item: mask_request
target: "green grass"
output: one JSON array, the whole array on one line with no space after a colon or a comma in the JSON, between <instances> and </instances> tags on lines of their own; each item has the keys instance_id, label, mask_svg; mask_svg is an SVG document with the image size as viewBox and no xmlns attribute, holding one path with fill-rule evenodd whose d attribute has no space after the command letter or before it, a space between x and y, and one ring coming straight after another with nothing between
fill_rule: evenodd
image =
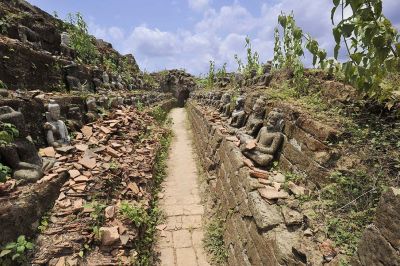
<instances>
[{"instance_id":1,"label":"green grass","mask_svg":"<svg viewBox=\"0 0 400 266\"><path fill-rule=\"evenodd\" d=\"M206 226L205 236L203 242L204 242L204 246L207 252L211 255L211 259L214 264L219 265L225 263L228 257L228 254L224 242L223 238L223 234L225 230L224 227L224 221L218 218L212 218Z\"/></svg>"}]
</instances>

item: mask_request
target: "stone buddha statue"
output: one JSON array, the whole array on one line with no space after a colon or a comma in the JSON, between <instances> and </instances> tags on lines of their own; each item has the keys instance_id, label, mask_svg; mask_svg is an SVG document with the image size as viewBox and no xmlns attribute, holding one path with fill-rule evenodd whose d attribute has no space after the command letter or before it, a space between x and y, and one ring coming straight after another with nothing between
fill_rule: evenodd
<instances>
[{"instance_id":1,"label":"stone buddha statue","mask_svg":"<svg viewBox=\"0 0 400 266\"><path fill-rule=\"evenodd\" d=\"M231 98L229 94L228 93L224 93L221 97L218 107L218 111L221 113L223 112L223 109L226 104L230 103Z\"/></svg>"},{"instance_id":2,"label":"stone buddha statue","mask_svg":"<svg viewBox=\"0 0 400 266\"><path fill-rule=\"evenodd\" d=\"M253 111L248 118L244 129L243 130L241 129L239 133L240 135L244 134L249 136L256 137L259 131L262 127L265 114L266 103L265 102L263 97L259 97L256 101L252 109Z\"/></svg>"},{"instance_id":3,"label":"stone buddha statue","mask_svg":"<svg viewBox=\"0 0 400 266\"><path fill-rule=\"evenodd\" d=\"M249 143L241 141L240 148L243 154L248 158L255 162L255 164L259 166L266 167L272 162L276 154L280 148L283 141L284 137L282 132L284 124L284 115L277 109L275 109L269 113L264 125L259 132L256 139L256 144L254 148L249 149L247 145Z\"/></svg>"},{"instance_id":4,"label":"stone buddha statue","mask_svg":"<svg viewBox=\"0 0 400 266\"><path fill-rule=\"evenodd\" d=\"M8 106L0 107L0 123L8 123L14 125L18 132L18 136L15 136L13 141L10 143L4 143L0 145L0 161L10 167L13 171L13 178L19 180L31 182L35 181L41 178L43 175L42 166L43 168L43 162L37 151L35 145L31 142L25 126L25 122L23 114L14 110ZM49 166L47 162L45 166Z\"/></svg>"},{"instance_id":5,"label":"stone buddha statue","mask_svg":"<svg viewBox=\"0 0 400 266\"><path fill-rule=\"evenodd\" d=\"M221 99L219 107L219 111L221 115L222 116L226 117L230 117L231 113L231 106L230 108L231 102L231 95L227 93L224 93L221 98Z\"/></svg>"},{"instance_id":6,"label":"stone buddha statue","mask_svg":"<svg viewBox=\"0 0 400 266\"><path fill-rule=\"evenodd\" d=\"M67 128L64 122L60 118L60 107L54 100L50 100L50 102L48 105L48 112L46 112L46 117L47 121L44 126L46 132L46 136L48 145L55 147L59 147L70 142L70 139Z\"/></svg>"},{"instance_id":7,"label":"stone buddha statue","mask_svg":"<svg viewBox=\"0 0 400 266\"><path fill-rule=\"evenodd\" d=\"M236 128L240 128L243 127L246 121L246 114L244 110L244 106L245 100L242 96L238 97L236 101L236 105L234 110L232 113L232 117L230 123L231 126Z\"/></svg>"},{"instance_id":8,"label":"stone buddha statue","mask_svg":"<svg viewBox=\"0 0 400 266\"><path fill-rule=\"evenodd\" d=\"M222 95L222 93L220 92L215 92L215 93L212 99L212 106L217 107L218 107L218 105L221 99Z\"/></svg>"},{"instance_id":9,"label":"stone buddha statue","mask_svg":"<svg viewBox=\"0 0 400 266\"><path fill-rule=\"evenodd\" d=\"M96 121L100 116L98 112L98 108L97 106L96 99L92 97L88 97L86 101L86 106L87 112L85 116L86 116L87 121L91 123L92 122Z\"/></svg>"}]
</instances>

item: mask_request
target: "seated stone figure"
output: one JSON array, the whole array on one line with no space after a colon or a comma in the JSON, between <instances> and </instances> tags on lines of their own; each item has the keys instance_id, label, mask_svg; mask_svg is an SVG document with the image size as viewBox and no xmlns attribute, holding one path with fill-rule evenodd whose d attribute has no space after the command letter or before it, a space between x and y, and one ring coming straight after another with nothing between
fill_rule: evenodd
<instances>
[{"instance_id":1,"label":"seated stone figure","mask_svg":"<svg viewBox=\"0 0 400 266\"><path fill-rule=\"evenodd\" d=\"M218 107L218 105L220 102L222 95L222 93L220 92L216 92L213 97L212 102L212 106L217 107Z\"/></svg>"},{"instance_id":2,"label":"seated stone figure","mask_svg":"<svg viewBox=\"0 0 400 266\"><path fill-rule=\"evenodd\" d=\"M18 131L18 137L14 138L13 142L0 144L0 156L1 162L9 166L13 171L13 178L18 180L29 181L33 182L39 179L43 176L42 168L43 164L41 157L40 157L34 144L29 140L30 138L25 127L25 122L23 114L14 110L8 106L0 107L0 121L3 123L13 124ZM46 166L50 165L46 161Z\"/></svg>"},{"instance_id":3,"label":"seated stone figure","mask_svg":"<svg viewBox=\"0 0 400 266\"><path fill-rule=\"evenodd\" d=\"M234 110L232 113L232 117L230 123L231 126L236 128L240 128L243 127L246 121L246 114L244 110L244 106L245 100L243 97L238 97L236 101L236 105Z\"/></svg>"},{"instance_id":4,"label":"seated stone figure","mask_svg":"<svg viewBox=\"0 0 400 266\"><path fill-rule=\"evenodd\" d=\"M244 129L242 129L238 132L238 136L239 138L243 137L240 135L247 135L252 137L256 137L259 131L262 127L265 114L265 109L266 105L263 97L259 97L256 101L252 109L253 111L248 118Z\"/></svg>"},{"instance_id":5,"label":"seated stone figure","mask_svg":"<svg viewBox=\"0 0 400 266\"><path fill-rule=\"evenodd\" d=\"M231 102L231 95L227 93L224 93L221 98L221 99L219 107L219 111L221 115L221 116L226 117L230 117L231 113L231 106L230 108Z\"/></svg>"},{"instance_id":6,"label":"seated stone figure","mask_svg":"<svg viewBox=\"0 0 400 266\"><path fill-rule=\"evenodd\" d=\"M262 127L257 136L256 141L256 147L249 149L247 145L249 142L244 142L240 144L240 148L243 154L250 159L255 162L255 164L259 166L266 167L272 162L282 143L284 137L282 133L284 118L283 114L276 109L270 112L266 121L265 126Z\"/></svg>"},{"instance_id":7,"label":"seated stone figure","mask_svg":"<svg viewBox=\"0 0 400 266\"><path fill-rule=\"evenodd\" d=\"M70 142L70 139L67 128L64 122L60 118L60 107L54 100L50 100L50 102L48 105L48 112L46 112L46 117L47 121L44 126L46 132L46 136L48 145L55 147L59 147Z\"/></svg>"}]
</instances>

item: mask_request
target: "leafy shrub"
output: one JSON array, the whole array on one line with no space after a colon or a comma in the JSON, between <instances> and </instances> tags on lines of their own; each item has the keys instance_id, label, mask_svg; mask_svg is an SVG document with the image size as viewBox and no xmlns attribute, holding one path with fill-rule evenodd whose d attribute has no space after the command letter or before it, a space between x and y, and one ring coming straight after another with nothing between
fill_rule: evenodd
<instances>
[{"instance_id":1,"label":"leafy shrub","mask_svg":"<svg viewBox=\"0 0 400 266\"><path fill-rule=\"evenodd\" d=\"M75 50L79 59L88 64L95 64L98 58L99 53L96 47L93 42L92 38L89 34L87 25L82 16L79 12L75 14L68 14L68 31L70 38L70 47Z\"/></svg>"},{"instance_id":2,"label":"leafy shrub","mask_svg":"<svg viewBox=\"0 0 400 266\"><path fill-rule=\"evenodd\" d=\"M209 62L209 71L208 71L206 87L208 89L212 89L214 87L215 77L215 62L211 60Z\"/></svg>"},{"instance_id":3,"label":"leafy shrub","mask_svg":"<svg viewBox=\"0 0 400 266\"><path fill-rule=\"evenodd\" d=\"M365 0L361 1L347 0L334 0L332 11L332 23L334 23L334 14L339 13L342 18L333 30L336 45L334 51L334 56L337 60L341 46L344 41L346 53L350 56L348 61L342 64L342 68L345 75L345 79L351 84L369 96L382 101L389 100L389 104L393 104L394 99L398 101L400 97L392 94L383 93L382 83L389 74L399 72L400 56L400 45L399 41L400 35L389 20L382 14L382 0ZM346 18L344 18L345 9L346 7Z\"/></svg>"},{"instance_id":4,"label":"leafy shrub","mask_svg":"<svg viewBox=\"0 0 400 266\"><path fill-rule=\"evenodd\" d=\"M247 53L247 63L248 64L244 65L241 59L236 54L234 57L238 65L238 72L243 73L246 78L250 78L256 75L258 75L262 73L262 67L259 61L259 55L257 51L253 52L251 41L249 37L245 37L245 46Z\"/></svg>"},{"instance_id":5,"label":"leafy shrub","mask_svg":"<svg viewBox=\"0 0 400 266\"><path fill-rule=\"evenodd\" d=\"M220 68L222 69L218 69L216 75L217 78L225 78L227 77L227 73L226 69L227 63L224 63L222 67Z\"/></svg>"}]
</instances>

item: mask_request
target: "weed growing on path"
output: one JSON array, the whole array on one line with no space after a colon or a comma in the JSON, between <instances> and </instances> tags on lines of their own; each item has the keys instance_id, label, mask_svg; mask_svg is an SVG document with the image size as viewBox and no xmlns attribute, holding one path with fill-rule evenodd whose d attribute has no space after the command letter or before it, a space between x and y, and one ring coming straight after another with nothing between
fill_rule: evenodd
<instances>
[{"instance_id":1,"label":"weed growing on path","mask_svg":"<svg viewBox=\"0 0 400 266\"><path fill-rule=\"evenodd\" d=\"M223 264L227 261L228 254L224 244L223 236L224 230L224 225L223 227L224 221L219 218L214 218L206 225L206 229L205 236L203 242L206 250L212 257L211 261L217 265Z\"/></svg>"}]
</instances>

